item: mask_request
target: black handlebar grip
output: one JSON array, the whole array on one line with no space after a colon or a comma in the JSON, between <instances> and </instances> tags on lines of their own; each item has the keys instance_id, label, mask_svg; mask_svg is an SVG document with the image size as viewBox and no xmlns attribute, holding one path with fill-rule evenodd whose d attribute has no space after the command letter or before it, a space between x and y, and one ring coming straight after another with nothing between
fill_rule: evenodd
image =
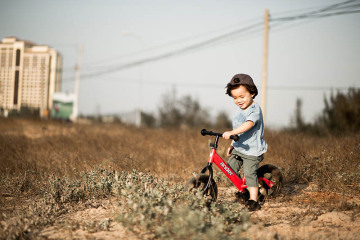
<instances>
[{"instance_id":1,"label":"black handlebar grip","mask_svg":"<svg viewBox=\"0 0 360 240\"><path fill-rule=\"evenodd\" d=\"M239 141L239 136L237 135L234 135L230 136L230 140L231 139L235 141Z\"/></svg>"},{"instance_id":2,"label":"black handlebar grip","mask_svg":"<svg viewBox=\"0 0 360 240\"><path fill-rule=\"evenodd\" d=\"M208 135L213 136L217 136L222 137L223 134L221 133L217 133L210 131L205 130L207 129L202 129L201 132L202 136ZM238 141L239 140L239 136L237 135L231 135L230 138L231 139L235 141Z\"/></svg>"},{"instance_id":3,"label":"black handlebar grip","mask_svg":"<svg viewBox=\"0 0 360 240\"><path fill-rule=\"evenodd\" d=\"M208 131L206 129L202 129L201 132L202 137L203 136L207 135Z\"/></svg>"}]
</instances>

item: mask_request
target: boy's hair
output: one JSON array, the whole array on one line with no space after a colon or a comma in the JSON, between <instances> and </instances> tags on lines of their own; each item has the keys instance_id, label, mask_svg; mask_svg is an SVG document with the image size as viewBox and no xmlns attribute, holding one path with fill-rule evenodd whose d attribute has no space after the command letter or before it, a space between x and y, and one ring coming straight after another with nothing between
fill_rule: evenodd
<instances>
[{"instance_id":1,"label":"boy's hair","mask_svg":"<svg viewBox=\"0 0 360 240\"><path fill-rule=\"evenodd\" d=\"M252 79L249 75L243 74L236 74L227 85L226 88L226 94L232 97L231 92L234 89L238 88L240 86L244 86L253 96L254 94L253 99L258 95L258 91L257 88Z\"/></svg>"}]
</instances>

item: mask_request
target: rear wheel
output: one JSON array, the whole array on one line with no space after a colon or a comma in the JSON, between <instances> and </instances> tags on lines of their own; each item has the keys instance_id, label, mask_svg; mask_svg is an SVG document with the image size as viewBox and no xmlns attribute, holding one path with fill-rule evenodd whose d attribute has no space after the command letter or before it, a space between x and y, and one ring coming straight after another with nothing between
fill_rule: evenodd
<instances>
[{"instance_id":1,"label":"rear wheel","mask_svg":"<svg viewBox=\"0 0 360 240\"><path fill-rule=\"evenodd\" d=\"M280 193L283 181L283 177L281 171L278 167L275 166L270 164L268 164L261 166L257 171L257 176L259 177L263 177L269 180L275 184L270 188L265 182L261 181L259 181L259 186L260 184L259 191L259 200L261 195L265 197L268 196L275 196L279 194Z\"/></svg>"},{"instance_id":2,"label":"rear wheel","mask_svg":"<svg viewBox=\"0 0 360 240\"><path fill-rule=\"evenodd\" d=\"M265 202L265 198L275 196L280 193L282 185L283 179L283 177L280 169L275 166L270 164L268 164L261 166L257 171L257 176L259 177L263 177L273 182L274 184L271 189L264 181L259 181L259 183L258 202L263 204ZM236 198L241 201L246 203L250 198L249 190L246 187L241 194L240 192L236 193Z\"/></svg>"},{"instance_id":3,"label":"rear wheel","mask_svg":"<svg viewBox=\"0 0 360 240\"><path fill-rule=\"evenodd\" d=\"M198 175L192 178L187 182L185 187L187 191L192 192L195 194L200 191L203 193L204 197L212 198L211 199L212 201L216 201L218 192L217 185L214 179L209 179L209 175L205 174L198 174ZM207 185L208 187L209 188L205 189Z\"/></svg>"}]
</instances>

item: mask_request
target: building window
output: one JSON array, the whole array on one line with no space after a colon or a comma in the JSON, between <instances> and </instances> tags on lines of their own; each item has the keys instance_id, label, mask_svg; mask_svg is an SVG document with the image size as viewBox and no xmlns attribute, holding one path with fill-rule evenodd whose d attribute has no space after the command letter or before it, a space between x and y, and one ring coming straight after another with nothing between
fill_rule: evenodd
<instances>
[{"instance_id":1,"label":"building window","mask_svg":"<svg viewBox=\"0 0 360 240\"><path fill-rule=\"evenodd\" d=\"M29 57L25 57L24 60L24 67L29 67Z\"/></svg>"},{"instance_id":2,"label":"building window","mask_svg":"<svg viewBox=\"0 0 360 240\"><path fill-rule=\"evenodd\" d=\"M0 59L1 65L1 67L5 67L6 63L6 52L2 52L1 55Z\"/></svg>"},{"instance_id":3,"label":"building window","mask_svg":"<svg viewBox=\"0 0 360 240\"><path fill-rule=\"evenodd\" d=\"M16 71L15 73L15 77L14 92L14 99L13 101L14 105L17 105L18 101L18 95L19 79L19 71Z\"/></svg>"},{"instance_id":4,"label":"building window","mask_svg":"<svg viewBox=\"0 0 360 240\"><path fill-rule=\"evenodd\" d=\"M38 58L39 57L35 56L33 58L33 67L36 68L38 63Z\"/></svg>"},{"instance_id":5,"label":"building window","mask_svg":"<svg viewBox=\"0 0 360 240\"><path fill-rule=\"evenodd\" d=\"M17 49L16 52L16 66L20 66L20 49Z\"/></svg>"}]
</instances>

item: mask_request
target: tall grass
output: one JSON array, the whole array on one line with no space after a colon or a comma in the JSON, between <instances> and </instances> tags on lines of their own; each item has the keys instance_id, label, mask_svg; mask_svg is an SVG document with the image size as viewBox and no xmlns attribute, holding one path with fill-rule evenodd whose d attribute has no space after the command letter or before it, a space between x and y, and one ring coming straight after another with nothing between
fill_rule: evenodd
<instances>
[{"instance_id":1,"label":"tall grass","mask_svg":"<svg viewBox=\"0 0 360 240\"><path fill-rule=\"evenodd\" d=\"M177 174L172 177L179 177L187 169L193 169L197 162L199 149L206 150L207 146L201 145L201 138L198 132L186 130L182 131L155 129L139 129L133 127L113 124L105 125L72 125L53 122L37 122L17 120L12 121L1 119L0 149L1 153L0 162L0 172L5 173L17 173L31 169L49 173L65 174L70 173L72 169L86 170L100 164L113 166L117 169L126 170L138 169L142 171L149 171L167 177Z\"/></svg>"},{"instance_id":2,"label":"tall grass","mask_svg":"<svg viewBox=\"0 0 360 240\"><path fill-rule=\"evenodd\" d=\"M266 161L284 168L285 178L287 183L303 183L316 182L319 186L321 190L328 190L340 192L346 194L359 194L360 186L360 133L352 133L346 136L338 136L330 135L322 137L299 133L277 132L272 131L267 134L267 140L269 144L269 149L266 155Z\"/></svg>"},{"instance_id":3,"label":"tall grass","mask_svg":"<svg viewBox=\"0 0 360 240\"><path fill-rule=\"evenodd\" d=\"M199 205L182 193L182 188L178 183L184 183L194 172L198 172L206 165L209 152L209 142L213 138L200 136L200 129L148 129L116 124L71 124L59 122L19 119L0 119L0 213L0 221L3 229L0 235L12 233L12 238L27 238L28 234L35 234L34 229L50 224L58 216L69 210L75 204L95 204L98 199L107 198L116 194L122 198L124 206L127 211L119 215L118 220L125 224L138 224L158 238L174 238L181 230L172 225L166 225L166 221L178 221L180 215L189 216L189 221L177 222L188 229L192 226L191 218L198 219L197 224L202 222L206 225L196 225L192 237L207 238L217 233L207 231L207 226L216 226L208 219L209 213L212 220L221 223L218 231L232 237L233 232L246 230L246 215L238 209L229 209L233 206L214 205L210 209ZM315 182L319 187L319 191L330 191L349 196L360 196L360 133L353 133L340 137L329 135L325 137L317 137L304 134L278 131L267 131L264 138L270 146L262 164L270 163L282 168L286 184L308 183ZM218 151L223 158L230 141L220 140ZM163 228L155 228L143 219L153 217L155 221L162 221ZM178 198L191 205L174 206ZM240 224L239 230L233 225L223 225L223 221ZM227 213L237 211L236 220ZM144 202L149 196L153 197L155 202ZM134 168L144 174L138 175L133 172ZM29 206L27 199L37 200ZM30 208L26 211L22 211L25 204ZM145 210L152 207L154 212ZM186 237L187 232L180 232Z\"/></svg>"},{"instance_id":4,"label":"tall grass","mask_svg":"<svg viewBox=\"0 0 360 240\"><path fill-rule=\"evenodd\" d=\"M209 152L209 142L213 138L200 136L200 129L147 129L115 124L93 124L89 125L69 124L59 122L13 119L0 119L0 167L1 179L11 176L18 178L17 187L10 187L4 192L23 191L35 184L35 179L40 180L49 174L66 175L72 176L74 167L79 171L87 171L98 165L111 166L114 170L129 171L136 169L143 172L150 172L155 175L169 180L184 181L190 177L192 172L201 170L206 164ZM286 182L306 183L315 181L328 190L339 190L351 193L359 190L360 133L353 133L347 136L338 137L330 135L326 137L316 137L298 133L292 133L277 131L266 131L265 140L270 144L263 163L270 163L283 168ZM220 140L219 153L225 158L225 150L230 142L226 140Z\"/></svg>"}]
</instances>

